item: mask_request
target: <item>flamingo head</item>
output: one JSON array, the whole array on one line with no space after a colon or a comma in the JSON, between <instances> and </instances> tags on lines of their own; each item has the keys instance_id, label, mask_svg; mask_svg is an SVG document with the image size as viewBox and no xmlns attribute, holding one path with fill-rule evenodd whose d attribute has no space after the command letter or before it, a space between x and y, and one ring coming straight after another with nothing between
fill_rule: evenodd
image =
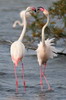
<instances>
[{"instance_id":1,"label":"flamingo head","mask_svg":"<svg viewBox=\"0 0 66 100\"><path fill-rule=\"evenodd\" d=\"M34 7L27 7L26 12L30 12L35 11L36 13L36 8Z\"/></svg>"},{"instance_id":2,"label":"flamingo head","mask_svg":"<svg viewBox=\"0 0 66 100\"><path fill-rule=\"evenodd\" d=\"M50 15L49 14L49 13L45 8L41 7L37 7L37 11L42 11L45 15L46 16Z\"/></svg>"}]
</instances>

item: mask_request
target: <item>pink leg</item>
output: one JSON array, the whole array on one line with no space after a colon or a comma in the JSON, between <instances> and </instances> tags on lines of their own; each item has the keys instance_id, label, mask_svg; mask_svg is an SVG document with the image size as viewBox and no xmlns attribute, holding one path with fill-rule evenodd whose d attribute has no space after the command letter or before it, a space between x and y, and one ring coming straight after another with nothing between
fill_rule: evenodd
<instances>
[{"instance_id":1,"label":"pink leg","mask_svg":"<svg viewBox=\"0 0 66 100\"><path fill-rule=\"evenodd\" d=\"M16 92L18 92L18 80L16 72L16 66L14 64L14 71L16 82Z\"/></svg>"},{"instance_id":2,"label":"pink leg","mask_svg":"<svg viewBox=\"0 0 66 100\"><path fill-rule=\"evenodd\" d=\"M42 76L43 76L48 86L48 90L51 90L51 88L47 79L45 75L46 66L46 62L44 65L44 72L42 72Z\"/></svg>"},{"instance_id":3,"label":"pink leg","mask_svg":"<svg viewBox=\"0 0 66 100\"><path fill-rule=\"evenodd\" d=\"M48 90L51 90L50 84L49 83L45 75L44 74L44 78L48 86Z\"/></svg>"},{"instance_id":4,"label":"pink leg","mask_svg":"<svg viewBox=\"0 0 66 100\"><path fill-rule=\"evenodd\" d=\"M24 77L24 66L22 62L22 76L24 88L25 92L26 90L26 83Z\"/></svg>"},{"instance_id":5,"label":"pink leg","mask_svg":"<svg viewBox=\"0 0 66 100\"><path fill-rule=\"evenodd\" d=\"M44 65L44 73L45 75L46 66L46 62Z\"/></svg>"},{"instance_id":6,"label":"pink leg","mask_svg":"<svg viewBox=\"0 0 66 100\"><path fill-rule=\"evenodd\" d=\"M42 66L40 66L40 82L41 90L43 88L43 84L42 77Z\"/></svg>"}]
</instances>

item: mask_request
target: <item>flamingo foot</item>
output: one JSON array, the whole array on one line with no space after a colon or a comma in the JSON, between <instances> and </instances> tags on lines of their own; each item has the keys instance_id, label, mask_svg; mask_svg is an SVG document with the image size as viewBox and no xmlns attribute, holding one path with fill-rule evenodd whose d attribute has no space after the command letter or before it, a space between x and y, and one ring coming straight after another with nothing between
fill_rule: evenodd
<instances>
[{"instance_id":1,"label":"flamingo foot","mask_svg":"<svg viewBox=\"0 0 66 100\"><path fill-rule=\"evenodd\" d=\"M50 87L49 86L48 91L55 91Z\"/></svg>"},{"instance_id":2,"label":"flamingo foot","mask_svg":"<svg viewBox=\"0 0 66 100\"><path fill-rule=\"evenodd\" d=\"M50 87L48 87L48 90L52 90L52 88Z\"/></svg>"}]
</instances>

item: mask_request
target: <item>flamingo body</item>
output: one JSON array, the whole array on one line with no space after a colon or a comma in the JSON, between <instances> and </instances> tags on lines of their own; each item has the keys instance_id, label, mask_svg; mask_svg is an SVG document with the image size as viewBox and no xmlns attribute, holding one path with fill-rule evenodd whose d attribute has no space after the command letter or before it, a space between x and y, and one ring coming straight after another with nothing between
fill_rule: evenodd
<instances>
[{"instance_id":1,"label":"flamingo body","mask_svg":"<svg viewBox=\"0 0 66 100\"><path fill-rule=\"evenodd\" d=\"M41 65L46 63L49 58L53 58L53 57L58 55L56 54L57 52L56 48L52 45L55 43L52 43L54 39L55 38L49 39L45 40L45 44L44 45L41 41L38 45L38 47L36 51L37 52L37 56L40 67Z\"/></svg>"},{"instance_id":2,"label":"flamingo body","mask_svg":"<svg viewBox=\"0 0 66 100\"><path fill-rule=\"evenodd\" d=\"M18 41L15 41L13 44L12 42L11 49L10 53L11 51L11 57L13 62L17 67L17 64L21 61L25 54L25 48L24 44L20 41L16 40Z\"/></svg>"}]
</instances>

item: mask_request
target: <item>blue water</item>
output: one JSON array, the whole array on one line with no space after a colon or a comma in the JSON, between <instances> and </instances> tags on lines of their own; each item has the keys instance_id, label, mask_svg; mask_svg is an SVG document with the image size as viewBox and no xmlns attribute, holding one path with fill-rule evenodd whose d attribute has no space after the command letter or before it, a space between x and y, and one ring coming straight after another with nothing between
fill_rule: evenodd
<instances>
[{"instance_id":1,"label":"blue water","mask_svg":"<svg viewBox=\"0 0 66 100\"><path fill-rule=\"evenodd\" d=\"M66 100L66 56L62 55L57 55L59 56L55 58L51 60L51 59L49 60L47 64L46 75L49 82L54 91L48 91L47 86L44 80L44 86L43 91L41 91L39 81L40 83L39 66L37 60L36 54L34 50L28 50L26 54L24 59L23 60L25 71L25 76L27 88L26 87L26 92L24 92L23 83L22 85L21 68L21 64L19 64L19 67L17 69L17 73L19 81L19 86L17 95L15 89L15 84L14 69L13 64L11 60L10 53L10 45L12 44L8 42L10 41L14 41L19 37L21 30L21 28L19 28L13 29L12 26L14 21L18 19L20 19L19 14L19 12L23 9L24 9L28 6L33 5L37 7L38 6L41 4L41 6L45 6L48 10L49 5L50 7L52 3L52 1L57 1L55 0L36 0L4 0L0 0L0 100Z\"/></svg>"}]
</instances>

